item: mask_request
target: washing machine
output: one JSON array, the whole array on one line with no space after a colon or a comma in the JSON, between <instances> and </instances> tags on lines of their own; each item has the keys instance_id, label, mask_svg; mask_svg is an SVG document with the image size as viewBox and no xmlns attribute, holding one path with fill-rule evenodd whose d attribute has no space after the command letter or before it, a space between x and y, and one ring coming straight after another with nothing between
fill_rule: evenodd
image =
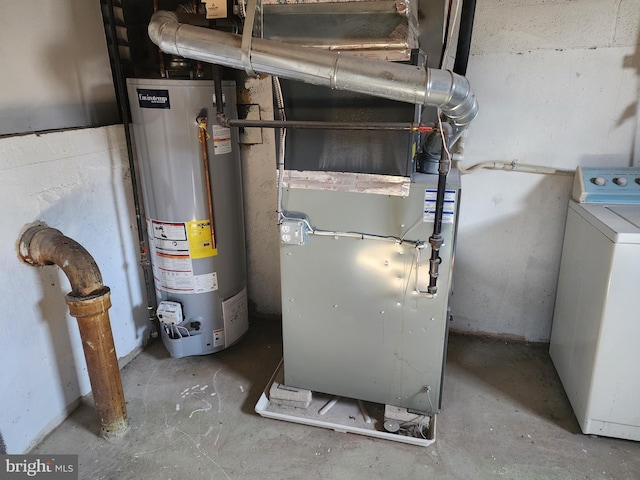
<instances>
[{"instance_id":1,"label":"washing machine","mask_svg":"<svg viewBox=\"0 0 640 480\"><path fill-rule=\"evenodd\" d=\"M575 176L573 192L568 211L550 345L550 354L583 433L640 441L640 376L637 372L640 356L640 167L579 168Z\"/></svg>"}]
</instances>

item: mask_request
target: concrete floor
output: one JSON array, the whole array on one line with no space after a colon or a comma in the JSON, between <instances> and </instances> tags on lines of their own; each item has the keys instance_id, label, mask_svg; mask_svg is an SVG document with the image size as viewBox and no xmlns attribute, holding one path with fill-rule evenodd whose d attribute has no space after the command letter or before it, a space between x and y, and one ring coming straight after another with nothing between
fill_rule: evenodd
<instances>
[{"instance_id":1,"label":"concrete floor","mask_svg":"<svg viewBox=\"0 0 640 480\"><path fill-rule=\"evenodd\" d=\"M640 443L582 435L544 345L516 343L455 335L450 337L442 413L438 417L437 442L429 447L419 447L262 418L254 413L254 406L281 358L281 335L277 322L255 321L248 336L238 346L214 355L171 360L161 343L156 341L122 371L131 429L124 438L109 442L96 437L97 422L90 398L31 453L79 453L80 478L85 479L260 479L367 479L379 478L496 479L640 479Z\"/></svg>"}]
</instances>

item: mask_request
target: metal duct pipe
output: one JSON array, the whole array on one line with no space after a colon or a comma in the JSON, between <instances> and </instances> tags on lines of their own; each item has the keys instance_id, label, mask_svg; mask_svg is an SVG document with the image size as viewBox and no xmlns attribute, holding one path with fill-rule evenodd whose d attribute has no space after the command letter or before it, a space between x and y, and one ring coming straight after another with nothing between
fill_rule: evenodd
<instances>
[{"instance_id":1,"label":"metal duct pipe","mask_svg":"<svg viewBox=\"0 0 640 480\"><path fill-rule=\"evenodd\" d=\"M478 106L472 90L466 78L449 71L419 67L352 56L346 56L336 52L298 46L254 37L251 44L250 58L253 71L313 84L375 96L408 103L426 105L440 108L454 129L454 139L477 116ZM159 11L152 16L148 29L149 37L163 52L239 69L244 69L241 46L242 36L233 34L179 23L176 13Z\"/></svg>"},{"instance_id":2,"label":"metal duct pipe","mask_svg":"<svg viewBox=\"0 0 640 480\"><path fill-rule=\"evenodd\" d=\"M128 424L125 401L109 318L108 310L111 306L109 288L103 285L100 270L91 255L80 244L65 236L58 230L50 228L43 224L37 224L28 228L19 238L19 255L24 262L34 266L57 265L62 269L69 279L72 290L66 297L66 302L69 307L71 315L77 319L95 404L101 423L101 436L106 437L121 436L128 428Z\"/></svg>"}]
</instances>

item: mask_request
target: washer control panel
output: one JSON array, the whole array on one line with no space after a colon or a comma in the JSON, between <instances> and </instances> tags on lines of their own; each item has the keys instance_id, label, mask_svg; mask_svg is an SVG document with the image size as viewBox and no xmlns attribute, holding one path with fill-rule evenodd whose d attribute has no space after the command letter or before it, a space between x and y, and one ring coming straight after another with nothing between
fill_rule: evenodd
<instances>
[{"instance_id":1,"label":"washer control panel","mask_svg":"<svg viewBox=\"0 0 640 480\"><path fill-rule=\"evenodd\" d=\"M575 201L582 203L623 203L636 204L640 203L640 167L580 167L576 168L572 196Z\"/></svg>"}]
</instances>

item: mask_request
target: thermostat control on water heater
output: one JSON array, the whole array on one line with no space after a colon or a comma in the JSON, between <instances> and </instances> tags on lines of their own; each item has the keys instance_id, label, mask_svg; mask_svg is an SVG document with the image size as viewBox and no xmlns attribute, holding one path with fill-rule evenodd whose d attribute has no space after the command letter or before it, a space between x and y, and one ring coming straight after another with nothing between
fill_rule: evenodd
<instances>
[{"instance_id":1,"label":"thermostat control on water heater","mask_svg":"<svg viewBox=\"0 0 640 480\"><path fill-rule=\"evenodd\" d=\"M182 323L184 319L183 315L182 306L180 303L172 301L163 301L159 303L157 310L157 316L160 321L165 324L173 324L177 325Z\"/></svg>"}]
</instances>

